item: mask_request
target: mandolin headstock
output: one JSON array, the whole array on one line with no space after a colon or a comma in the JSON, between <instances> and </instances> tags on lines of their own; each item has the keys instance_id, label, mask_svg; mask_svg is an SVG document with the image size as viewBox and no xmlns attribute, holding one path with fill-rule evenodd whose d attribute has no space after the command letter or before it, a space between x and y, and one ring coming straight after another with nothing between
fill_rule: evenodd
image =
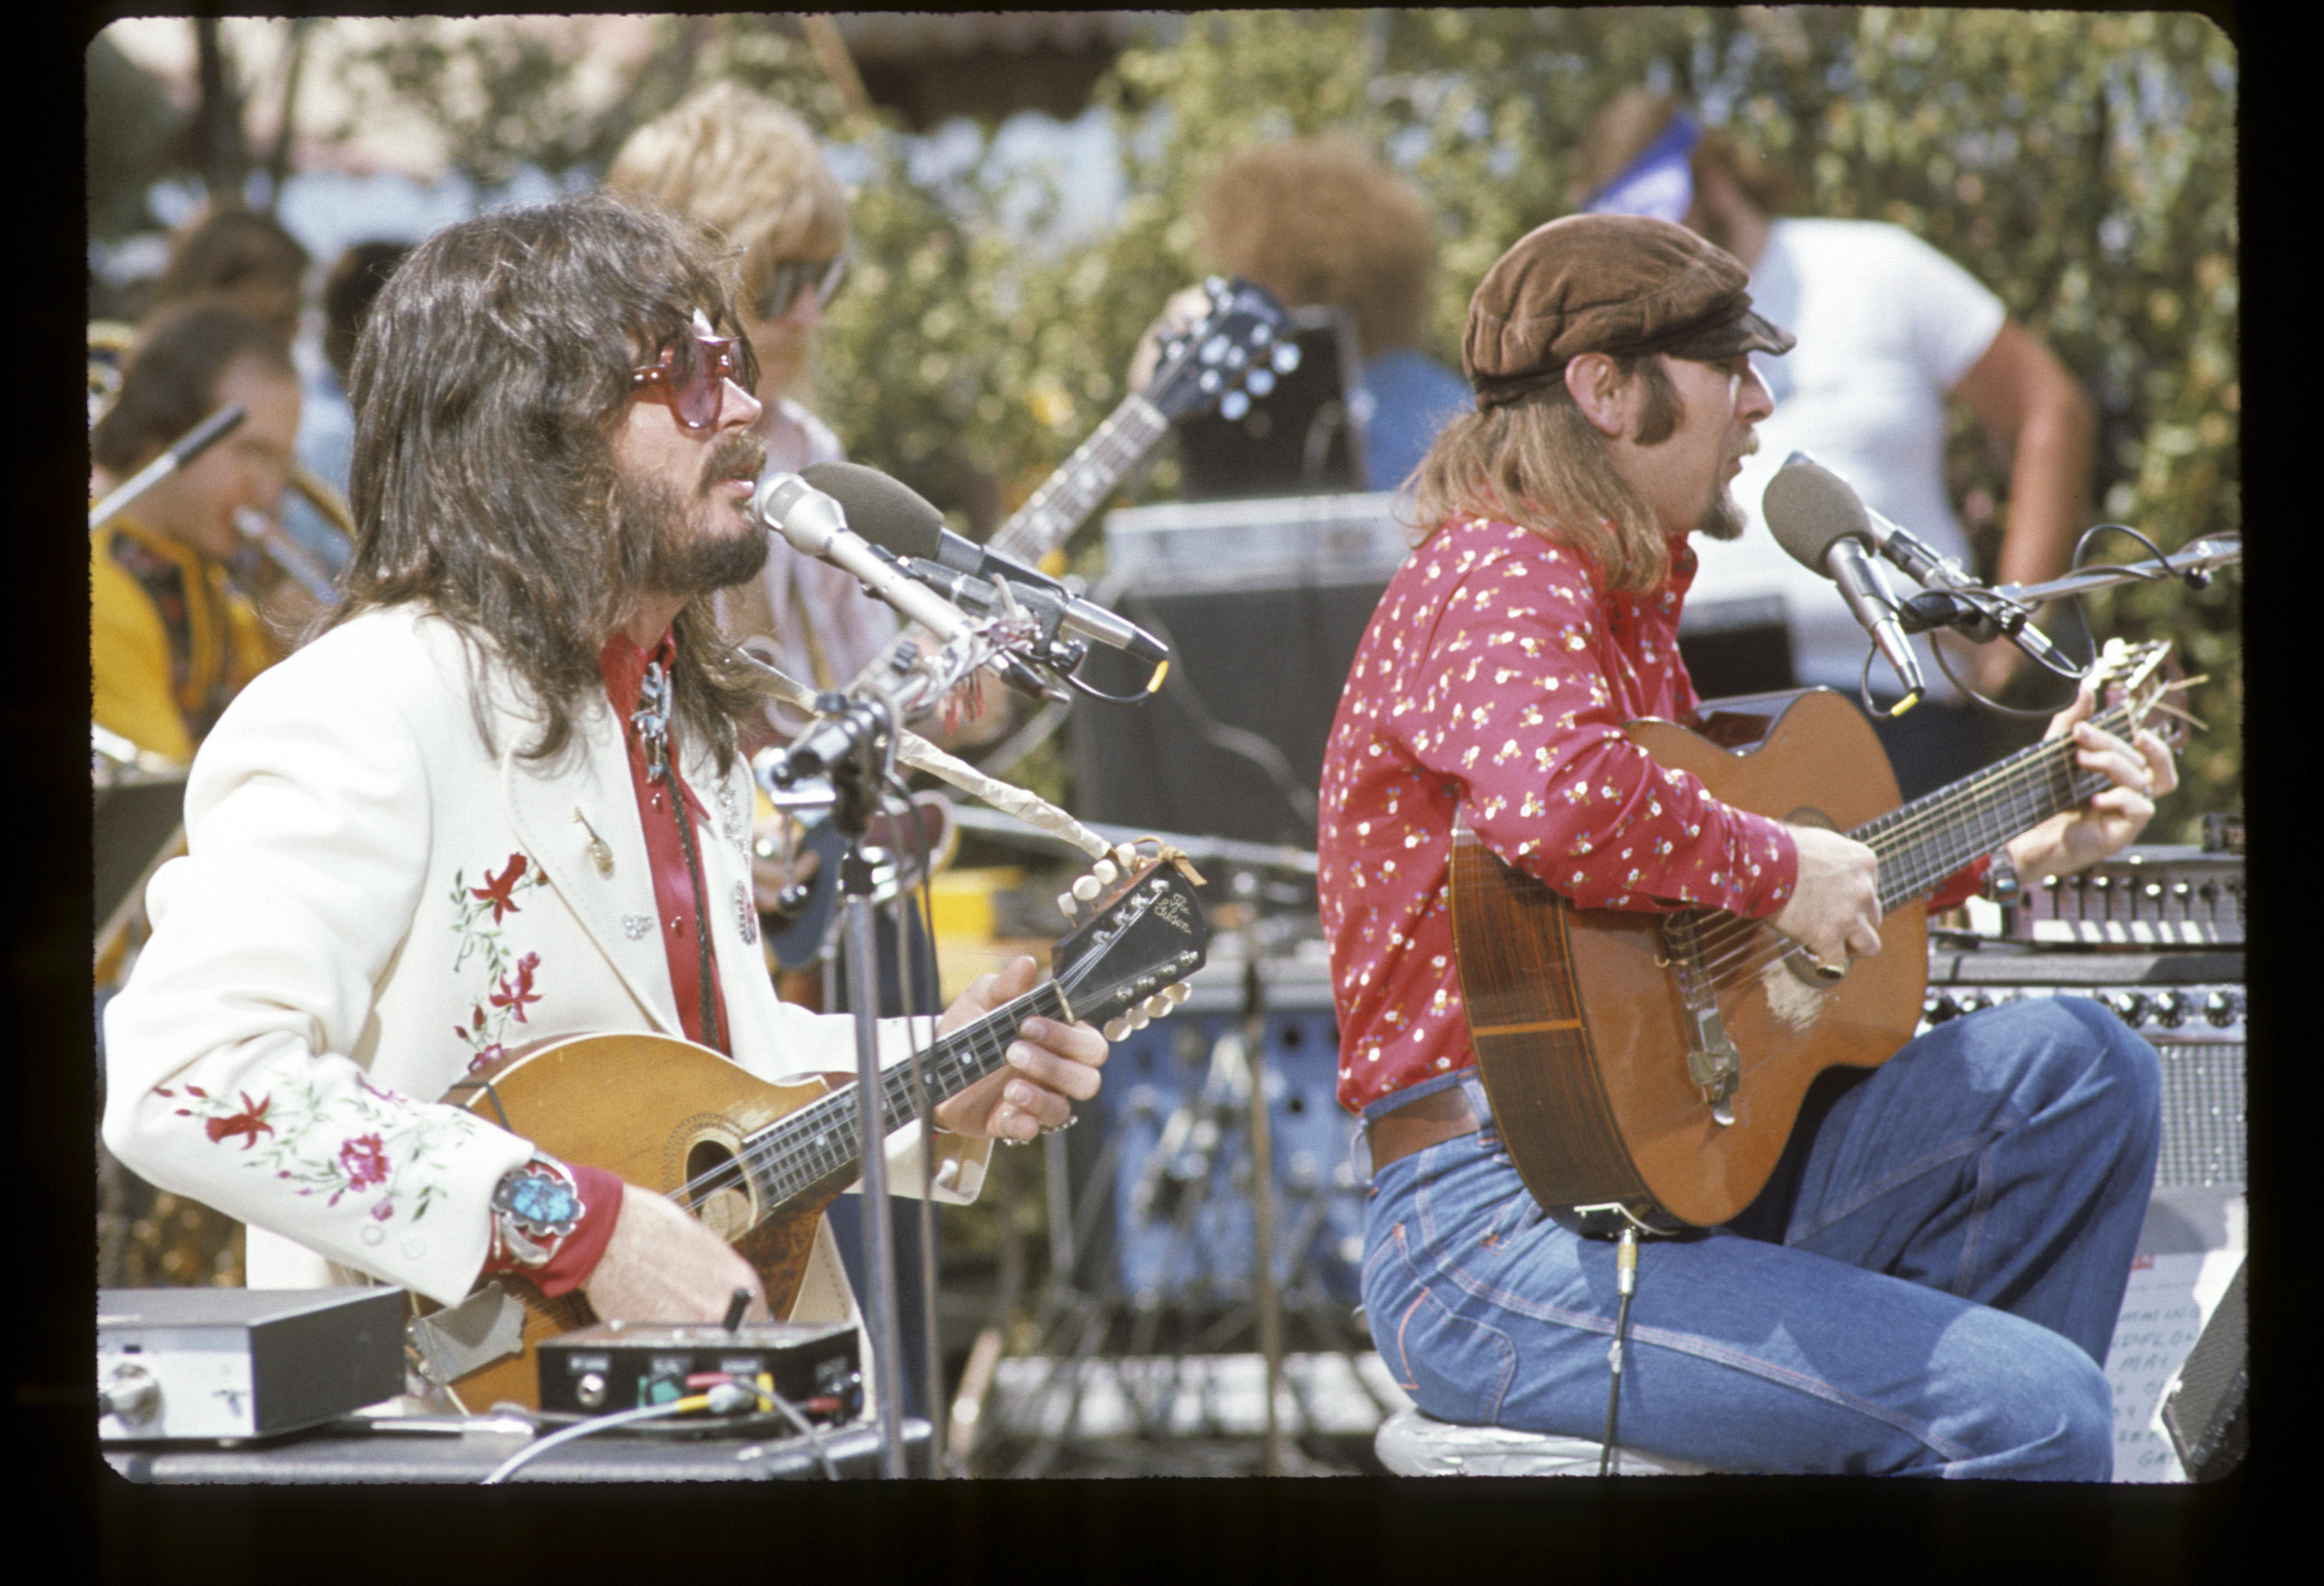
<instances>
[{"instance_id":1,"label":"mandolin headstock","mask_svg":"<svg viewBox=\"0 0 2324 1586\"><path fill-rule=\"evenodd\" d=\"M1069 919L1087 907L1088 914L1053 950L1053 973L1078 1019L1099 1026L1111 1041L1172 1010L1189 995L1185 982L1204 964L1209 933L1207 918L1194 890L1202 880L1176 852L1149 839L1137 845L1124 844L1078 881L1058 901Z\"/></svg>"}]
</instances>

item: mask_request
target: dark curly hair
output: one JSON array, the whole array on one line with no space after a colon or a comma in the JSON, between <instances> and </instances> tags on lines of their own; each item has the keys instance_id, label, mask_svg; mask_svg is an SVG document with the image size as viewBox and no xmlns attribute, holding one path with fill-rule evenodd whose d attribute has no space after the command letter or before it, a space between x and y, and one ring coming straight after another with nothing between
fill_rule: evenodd
<instances>
[{"instance_id":1,"label":"dark curly hair","mask_svg":"<svg viewBox=\"0 0 2324 1586\"><path fill-rule=\"evenodd\" d=\"M287 379L298 378L289 354L275 329L224 303L202 302L158 315L141 330L124 370L121 391L90 431L92 459L110 475L124 478L144 466L207 418L217 406L219 383L235 363L250 357Z\"/></svg>"},{"instance_id":2,"label":"dark curly hair","mask_svg":"<svg viewBox=\"0 0 2324 1586\"><path fill-rule=\"evenodd\" d=\"M458 628L475 662L480 650L497 653L520 677L544 717L540 737L522 752L536 761L561 753L572 735L575 706L603 687L597 657L647 583L654 548L650 521L622 510L611 436L632 398L631 370L687 334L697 308L726 334L738 334L717 246L683 223L598 192L486 215L436 232L396 267L365 317L351 369L350 402L357 417L348 494L356 533L333 625L365 610L421 602ZM734 718L757 700L704 599L690 600L676 620L675 705L685 729L712 746L723 771L735 754Z\"/></svg>"}]
</instances>

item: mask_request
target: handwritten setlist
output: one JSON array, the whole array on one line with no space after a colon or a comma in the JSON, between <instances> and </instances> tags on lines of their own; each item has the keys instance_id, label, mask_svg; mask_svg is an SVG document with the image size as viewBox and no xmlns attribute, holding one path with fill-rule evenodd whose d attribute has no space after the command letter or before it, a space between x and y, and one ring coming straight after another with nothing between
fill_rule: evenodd
<instances>
[{"instance_id":1,"label":"handwritten setlist","mask_svg":"<svg viewBox=\"0 0 2324 1586\"><path fill-rule=\"evenodd\" d=\"M2240 1249L2200 1253L2140 1256L2134 1264L2105 1369L2113 1391L2116 1482L2184 1482L2187 1477L2157 1415L2163 1397L2200 1336L2245 1254Z\"/></svg>"}]
</instances>

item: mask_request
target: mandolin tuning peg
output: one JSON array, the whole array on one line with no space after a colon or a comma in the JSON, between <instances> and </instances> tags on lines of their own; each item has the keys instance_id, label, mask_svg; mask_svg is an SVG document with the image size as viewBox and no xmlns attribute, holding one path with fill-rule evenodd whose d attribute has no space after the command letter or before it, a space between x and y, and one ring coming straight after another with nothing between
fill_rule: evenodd
<instances>
[{"instance_id":1,"label":"mandolin tuning peg","mask_svg":"<svg viewBox=\"0 0 2324 1586\"><path fill-rule=\"evenodd\" d=\"M1090 872L1102 886L1110 886L1118 879L1120 872L1111 859L1099 859Z\"/></svg>"},{"instance_id":2,"label":"mandolin tuning peg","mask_svg":"<svg viewBox=\"0 0 2324 1586\"><path fill-rule=\"evenodd\" d=\"M1102 1027L1102 1033L1109 1043L1119 1043L1130 1030L1131 1027L1127 1018L1117 1018Z\"/></svg>"},{"instance_id":3,"label":"mandolin tuning peg","mask_svg":"<svg viewBox=\"0 0 2324 1586\"><path fill-rule=\"evenodd\" d=\"M1139 1006L1149 1019L1164 1018L1176 1010L1176 1004L1165 995L1158 993L1148 999Z\"/></svg>"},{"instance_id":4,"label":"mandolin tuning peg","mask_svg":"<svg viewBox=\"0 0 2324 1586\"><path fill-rule=\"evenodd\" d=\"M1128 1028L1133 1031L1143 1029L1151 1022L1151 1017L1140 1008L1128 1016Z\"/></svg>"},{"instance_id":5,"label":"mandolin tuning peg","mask_svg":"<svg viewBox=\"0 0 2324 1586\"><path fill-rule=\"evenodd\" d=\"M1183 981L1166 987L1160 994L1169 1000L1174 1005L1182 1004L1191 996L1191 987Z\"/></svg>"},{"instance_id":6,"label":"mandolin tuning peg","mask_svg":"<svg viewBox=\"0 0 2324 1586\"><path fill-rule=\"evenodd\" d=\"M1250 396L1243 391L1239 389L1228 392L1220 402L1220 415L1230 422L1240 420L1250 410L1251 405Z\"/></svg>"},{"instance_id":7,"label":"mandolin tuning peg","mask_svg":"<svg viewBox=\"0 0 2324 1586\"><path fill-rule=\"evenodd\" d=\"M1072 884L1071 892L1074 897L1084 902L1094 901L1102 890L1102 884L1094 874L1086 874L1076 879Z\"/></svg>"},{"instance_id":8,"label":"mandolin tuning peg","mask_svg":"<svg viewBox=\"0 0 2324 1586\"><path fill-rule=\"evenodd\" d=\"M1057 896L1056 901L1062 914L1069 921L1077 919L1078 903L1069 890Z\"/></svg>"}]
</instances>

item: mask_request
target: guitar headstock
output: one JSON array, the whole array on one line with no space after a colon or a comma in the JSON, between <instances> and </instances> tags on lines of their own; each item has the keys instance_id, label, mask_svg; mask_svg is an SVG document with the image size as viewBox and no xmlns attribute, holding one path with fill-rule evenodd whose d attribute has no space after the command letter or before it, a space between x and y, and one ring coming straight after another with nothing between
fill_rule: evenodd
<instances>
[{"instance_id":1,"label":"guitar headstock","mask_svg":"<svg viewBox=\"0 0 2324 1586\"><path fill-rule=\"evenodd\" d=\"M1203 965L1209 933L1207 919L1194 890L1200 879L1171 850L1145 854L1126 844L1084 876L1058 901L1069 918L1085 903L1092 911L1053 950L1053 973L1078 1019L1100 1026L1111 1042L1172 1010L1189 995L1185 981Z\"/></svg>"},{"instance_id":2,"label":"guitar headstock","mask_svg":"<svg viewBox=\"0 0 2324 1586\"><path fill-rule=\"evenodd\" d=\"M1216 410L1230 421L1248 413L1252 399L1269 395L1278 377L1297 368L1300 354L1296 343L1282 337L1285 316L1281 307L1266 290L1246 281L1213 278L1204 283L1211 303L1202 320L1163 341L1161 364L1142 394L1172 422Z\"/></svg>"},{"instance_id":3,"label":"guitar headstock","mask_svg":"<svg viewBox=\"0 0 2324 1586\"><path fill-rule=\"evenodd\" d=\"M2172 646L2167 639L2132 644L2116 638L2107 640L2087 677L2103 704L2124 707L2132 731L2153 724L2175 748L2184 734L2181 723L2201 724L2163 697L2203 679L2177 677L2169 663ZM2172 720L2151 724L2148 719L2158 712Z\"/></svg>"}]
</instances>

